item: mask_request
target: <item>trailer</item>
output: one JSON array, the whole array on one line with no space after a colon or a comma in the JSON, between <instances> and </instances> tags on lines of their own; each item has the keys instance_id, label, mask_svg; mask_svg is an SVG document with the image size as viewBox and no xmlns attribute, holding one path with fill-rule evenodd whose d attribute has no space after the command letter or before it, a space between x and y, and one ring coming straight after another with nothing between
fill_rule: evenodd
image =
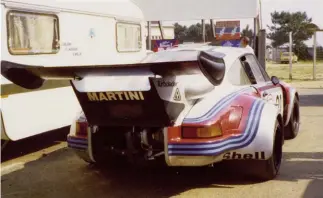
<instances>
[{"instance_id":1,"label":"trailer","mask_svg":"<svg viewBox=\"0 0 323 198\"><path fill-rule=\"evenodd\" d=\"M109 0L97 2L87 1L74 2L70 1L26 0L1 0L1 60L27 65L60 66L75 66L90 65L94 67L101 64L121 64L139 61L146 55L145 27L144 17L141 10L130 0L119 1L115 0ZM68 79L61 78L60 80L47 79L42 87L36 89L32 89L36 84L26 89L1 76L1 140L15 141L64 127L69 126L81 108ZM28 80L28 73L22 73L17 76L18 81Z\"/></svg>"}]
</instances>

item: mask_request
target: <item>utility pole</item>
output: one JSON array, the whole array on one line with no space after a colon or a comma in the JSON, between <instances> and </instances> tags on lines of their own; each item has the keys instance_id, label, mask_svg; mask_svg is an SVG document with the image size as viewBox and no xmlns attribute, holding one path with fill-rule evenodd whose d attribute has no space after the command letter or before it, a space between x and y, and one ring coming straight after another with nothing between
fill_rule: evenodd
<instances>
[{"instance_id":1,"label":"utility pole","mask_svg":"<svg viewBox=\"0 0 323 198\"><path fill-rule=\"evenodd\" d=\"M202 19L202 36L203 42L204 44L206 40L205 37L206 32L205 31L205 21L206 20Z\"/></svg>"},{"instance_id":2,"label":"utility pole","mask_svg":"<svg viewBox=\"0 0 323 198\"><path fill-rule=\"evenodd\" d=\"M258 47L258 59L260 63L264 70L266 70L266 30L262 29L258 31L260 32L259 33L258 36L259 34Z\"/></svg>"},{"instance_id":3,"label":"utility pole","mask_svg":"<svg viewBox=\"0 0 323 198\"><path fill-rule=\"evenodd\" d=\"M158 23L161 35L162 39L165 39L165 37L163 29L162 22L160 21L158 21Z\"/></svg>"},{"instance_id":4,"label":"utility pole","mask_svg":"<svg viewBox=\"0 0 323 198\"><path fill-rule=\"evenodd\" d=\"M316 65L317 61L316 63L317 59L317 32L323 32L323 29L314 28L310 29L314 31L313 40L314 44L313 42L313 80L316 80Z\"/></svg>"},{"instance_id":5,"label":"utility pole","mask_svg":"<svg viewBox=\"0 0 323 198\"><path fill-rule=\"evenodd\" d=\"M148 28L147 26L148 32L148 37L147 35L148 39L147 37L148 46L148 50L151 50L152 46L151 48L151 21L148 21L147 24Z\"/></svg>"},{"instance_id":6,"label":"utility pole","mask_svg":"<svg viewBox=\"0 0 323 198\"><path fill-rule=\"evenodd\" d=\"M214 20L212 19L210 19L210 24L212 32L212 37L215 38L216 36L214 24Z\"/></svg>"},{"instance_id":7,"label":"utility pole","mask_svg":"<svg viewBox=\"0 0 323 198\"><path fill-rule=\"evenodd\" d=\"M292 47L293 43L292 38L292 32L289 32L289 79L292 80Z\"/></svg>"},{"instance_id":8,"label":"utility pole","mask_svg":"<svg viewBox=\"0 0 323 198\"><path fill-rule=\"evenodd\" d=\"M313 50L314 50L313 53L313 80L316 80L316 66L317 52L317 48L316 50L317 46L317 31L315 31L314 33L314 37L313 41L314 39Z\"/></svg>"}]
</instances>

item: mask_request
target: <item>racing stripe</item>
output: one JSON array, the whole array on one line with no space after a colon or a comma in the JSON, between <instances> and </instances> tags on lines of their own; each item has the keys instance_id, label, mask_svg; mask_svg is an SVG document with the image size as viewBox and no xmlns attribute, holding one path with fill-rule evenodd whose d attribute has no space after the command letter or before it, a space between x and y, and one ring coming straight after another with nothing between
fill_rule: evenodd
<instances>
[{"instance_id":1,"label":"racing stripe","mask_svg":"<svg viewBox=\"0 0 323 198\"><path fill-rule=\"evenodd\" d=\"M255 138L258 131L260 120L260 116L264 107L265 103L260 100L256 100L253 105L249 113L247 126L244 131L243 135L237 137L233 137L220 141L213 143L188 144L170 144L168 147L169 155L217 155L229 150L237 149L245 147L249 145Z\"/></svg>"},{"instance_id":2,"label":"racing stripe","mask_svg":"<svg viewBox=\"0 0 323 198\"><path fill-rule=\"evenodd\" d=\"M71 143L68 143L68 147L78 149L86 150L88 147L84 145L75 144Z\"/></svg>"},{"instance_id":3,"label":"racing stripe","mask_svg":"<svg viewBox=\"0 0 323 198\"><path fill-rule=\"evenodd\" d=\"M67 141L67 142L72 143L79 144L88 145L87 139L77 139L73 138L72 140L72 138L68 138Z\"/></svg>"},{"instance_id":4,"label":"racing stripe","mask_svg":"<svg viewBox=\"0 0 323 198\"><path fill-rule=\"evenodd\" d=\"M252 104L248 115L247 122L247 123L244 129L242 130L244 131L241 135L228 138L224 140L220 140L210 143L193 143L179 144L173 143L175 144L169 144L169 148L175 148L179 149L184 148L182 149L201 148L211 148L215 146L215 145L222 146L228 141L234 140L238 140L244 137L245 133L248 133L250 130L252 120L257 111L256 110L256 109L260 103L260 100L254 100Z\"/></svg>"},{"instance_id":5,"label":"racing stripe","mask_svg":"<svg viewBox=\"0 0 323 198\"><path fill-rule=\"evenodd\" d=\"M251 88L247 87L236 92L234 92L230 94L223 98L217 103L205 114L199 117L195 118L185 118L183 122L183 124L187 124L198 123L206 121L211 118L212 118L218 113L231 102L236 98L243 92Z\"/></svg>"},{"instance_id":6,"label":"racing stripe","mask_svg":"<svg viewBox=\"0 0 323 198\"><path fill-rule=\"evenodd\" d=\"M67 139L68 147L75 149L79 149L86 150L88 147L88 140L83 138L72 137L68 137Z\"/></svg>"}]
</instances>

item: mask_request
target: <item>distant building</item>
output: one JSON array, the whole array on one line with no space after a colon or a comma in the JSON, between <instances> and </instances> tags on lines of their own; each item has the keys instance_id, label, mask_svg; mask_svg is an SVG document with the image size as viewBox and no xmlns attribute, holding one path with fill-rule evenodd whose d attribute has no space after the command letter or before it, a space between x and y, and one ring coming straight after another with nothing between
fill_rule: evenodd
<instances>
[{"instance_id":1,"label":"distant building","mask_svg":"<svg viewBox=\"0 0 323 198\"><path fill-rule=\"evenodd\" d=\"M174 39L175 37L175 33L174 31L175 29L173 25L163 25L162 28L163 26L164 35L164 39ZM152 40L160 40L162 39L158 23L152 23L151 26L151 30ZM146 24L145 34L146 38L148 35L148 27Z\"/></svg>"}]
</instances>

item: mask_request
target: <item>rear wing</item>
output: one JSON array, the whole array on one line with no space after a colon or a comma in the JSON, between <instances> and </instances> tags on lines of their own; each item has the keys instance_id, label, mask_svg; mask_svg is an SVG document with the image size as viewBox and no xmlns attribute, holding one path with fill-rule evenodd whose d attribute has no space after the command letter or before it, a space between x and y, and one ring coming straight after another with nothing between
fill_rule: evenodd
<instances>
[{"instance_id":1,"label":"rear wing","mask_svg":"<svg viewBox=\"0 0 323 198\"><path fill-rule=\"evenodd\" d=\"M200 1L194 0L132 0L142 11L144 15L145 21L184 21L206 19L226 19L249 18L256 18L260 13L260 0L225 0L227 1L219 0L202 0Z\"/></svg>"},{"instance_id":2,"label":"rear wing","mask_svg":"<svg viewBox=\"0 0 323 198\"><path fill-rule=\"evenodd\" d=\"M222 82L225 72L224 55L210 51L183 50L179 51L166 51L149 55L139 63L131 64L105 65L79 66L56 67L31 66L5 61L1 61L2 75L14 83L28 89L36 89L42 86L46 79L65 79L71 81L71 85L89 123L93 125L104 126L138 126L157 127L174 125L184 110L190 108L191 103L187 102L195 100L210 92L214 87Z\"/></svg>"},{"instance_id":3,"label":"rear wing","mask_svg":"<svg viewBox=\"0 0 323 198\"><path fill-rule=\"evenodd\" d=\"M165 52L149 54L146 58L139 63L131 64L96 65L86 66L54 66L48 67L33 65L27 65L6 61L1 61L1 74L6 78L16 84L24 88L31 89L35 89L40 88L47 79L56 80L67 80L78 81L90 76L91 77L100 76L103 74L117 77L119 75L131 77L141 73L149 72L156 76L162 77L197 74L202 74L207 78L209 82L215 86L220 84L223 79L225 71L224 54L210 51L188 51L183 50L179 51L165 51Z\"/></svg>"}]
</instances>

